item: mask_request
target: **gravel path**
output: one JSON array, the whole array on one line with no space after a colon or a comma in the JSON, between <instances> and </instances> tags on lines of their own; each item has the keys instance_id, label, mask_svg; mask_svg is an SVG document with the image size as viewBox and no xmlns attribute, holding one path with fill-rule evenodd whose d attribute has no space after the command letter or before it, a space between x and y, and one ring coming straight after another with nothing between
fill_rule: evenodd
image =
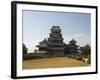
<instances>
[{"instance_id":1,"label":"gravel path","mask_svg":"<svg viewBox=\"0 0 100 80\"><path fill-rule=\"evenodd\" d=\"M54 68L67 67L75 67L86 66L90 66L90 65L81 61L79 61L77 60L64 57L59 57L61 58L47 58L43 59L31 60L23 61L23 69L34 69L38 68L36 69L41 68Z\"/></svg>"}]
</instances>

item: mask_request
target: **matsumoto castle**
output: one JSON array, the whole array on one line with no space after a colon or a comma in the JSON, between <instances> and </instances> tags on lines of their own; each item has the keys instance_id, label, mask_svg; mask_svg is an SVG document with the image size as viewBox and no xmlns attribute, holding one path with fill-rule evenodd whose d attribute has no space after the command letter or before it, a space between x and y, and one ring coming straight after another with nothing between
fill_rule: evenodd
<instances>
[{"instance_id":1,"label":"matsumoto castle","mask_svg":"<svg viewBox=\"0 0 100 80\"><path fill-rule=\"evenodd\" d=\"M66 54L73 53L78 53L78 48L79 46L75 44L78 42L73 39L70 41L69 40L69 44L67 44L63 42L64 38L63 39L61 31L60 26L52 26L51 31L50 35L49 33L49 38L42 40L44 41L39 42L39 45L35 46L39 48L38 50L40 53L44 53L42 52L46 53L46 52L51 55L54 56L65 56Z\"/></svg>"}]
</instances>

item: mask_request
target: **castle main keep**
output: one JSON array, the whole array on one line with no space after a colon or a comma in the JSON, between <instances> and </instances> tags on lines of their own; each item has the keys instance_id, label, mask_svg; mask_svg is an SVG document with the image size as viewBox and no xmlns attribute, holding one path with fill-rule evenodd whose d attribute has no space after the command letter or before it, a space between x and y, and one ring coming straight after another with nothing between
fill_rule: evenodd
<instances>
[{"instance_id":1,"label":"castle main keep","mask_svg":"<svg viewBox=\"0 0 100 80\"><path fill-rule=\"evenodd\" d=\"M70 53L76 53L74 54L78 53L78 45L76 45L76 42L78 42L73 39L70 41L69 40L69 44L67 44L63 42L64 38L63 39L61 31L60 26L52 26L51 30L50 28L51 31L49 35L49 38L42 40L44 41L39 42L39 45L36 46L40 49L37 50L41 53L46 53L46 51L49 55L54 56L64 56Z\"/></svg>"}]
</instances>

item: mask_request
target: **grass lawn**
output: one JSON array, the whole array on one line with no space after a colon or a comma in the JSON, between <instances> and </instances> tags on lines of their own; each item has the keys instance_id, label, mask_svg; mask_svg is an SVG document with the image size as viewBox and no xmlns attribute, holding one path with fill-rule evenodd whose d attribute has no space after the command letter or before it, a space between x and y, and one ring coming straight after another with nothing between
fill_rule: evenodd
<instances>
[{"instance_id":1,"label":"grass lawn","mask_svg":"<svg viewBox=\"0 0 100 80\"><path fill-rule=\"evenodd\" d=\"M54 68L67 67L75 67L86 66L90 66L90 64L85 63L81 61L69 58L63 57L59 57L57 58L49 58L41 59L31 60L27 60L23 61L23 69L32 69L45 68Z\"/></svg>"}]
</instances>

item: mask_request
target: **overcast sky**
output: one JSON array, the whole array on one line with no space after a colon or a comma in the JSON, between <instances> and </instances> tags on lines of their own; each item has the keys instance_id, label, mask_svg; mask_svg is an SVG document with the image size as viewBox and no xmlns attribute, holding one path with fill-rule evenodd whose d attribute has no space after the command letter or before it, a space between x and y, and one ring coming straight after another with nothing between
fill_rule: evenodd
<instances>
[{"instance_id":1,"label":"overcast sky","mask_svg":"<svg viewBox=\"0 0 100 80\"><path fill-rule=\"evenodd\" d=\"M90 25L91 27L90 19L91 21L90 16L90 14L88 13L76 13L58 12L54 12L38 11L23 11L23 42L26 46L28 48L28 52L34 52L34 49L37 49L36 46L38 43L39 42L43 40L44 38L48 38L49 37L50 29L51 28L55 25L56 26L60 26L60 27L62 31L62 37L64 38L64 42L67 43L73 38L76 40L78 45L83 46L87 44L90 44L90 33L91 35L90 30L91 32Z\"/></svg>"}]
</instances>

